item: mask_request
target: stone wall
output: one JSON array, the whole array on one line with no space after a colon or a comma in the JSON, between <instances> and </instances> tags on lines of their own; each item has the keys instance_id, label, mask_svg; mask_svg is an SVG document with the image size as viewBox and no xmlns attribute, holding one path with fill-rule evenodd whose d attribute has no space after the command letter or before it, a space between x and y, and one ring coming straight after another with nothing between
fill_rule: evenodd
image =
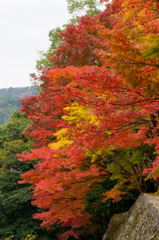
<instances>
[{"instance_id":1,"label":"stone wall","mask_svg":"<svg viewBox=\"0 0 159 240\"><path fill-rule=\"evenodd\" d=\"M115 214L112 218L108 227L108 229L104 235L102 240L159 240L159 196L155 196L150 194L141 194L137 200L128 212L124 214Z\"/></svg>"}]
</instances>

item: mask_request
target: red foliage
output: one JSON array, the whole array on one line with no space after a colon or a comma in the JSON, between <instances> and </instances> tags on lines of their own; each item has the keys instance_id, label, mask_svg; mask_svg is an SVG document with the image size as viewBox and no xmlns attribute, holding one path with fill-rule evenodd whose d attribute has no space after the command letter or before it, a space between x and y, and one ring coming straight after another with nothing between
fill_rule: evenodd
<instances>
[{"instance_id":1,"label":"red foliage","mask_svg":"<svg viewBox=\"0 0 159 240\"><path fill-rule=\"evenodd\" d=\"M25 131L29 138L33 139L35 148L29 153L23 154L19 156L21 161L36 161L35 168L22 175L24 182L30 182L34 191L33 198L33 204L43 209L42 213L35 214L34 217L43 221L42 225L48 229L53 228L53 225L57 223L63 226L71 226L71 229L58 238L66 239L71 235L78 239L77 229L83 227L88 228L90 221L90 216L86 213L84 203L87 191L92 183L96 181L101 181L106 173L97 166L93 165L87 155L88 150L95 151L98 149L102 149L118 147L122 148L130 146L139 146L144 143L155 144L158 150L159 134L158 124L159 118L159 99L157 89L158 83L156 79L158 68L157 56L152 59L144 58L145 50L138 37L133 41L132 32L127 27L134 23L134 19L128 22L124 26L125 17L121 1L114 0L112 5L109 4L107 9L102 13L94 17L90 17L86 16L81 18L78 25L72 25L65 30L61 35L63 42L56 51L51 60L55 66L40 77L43 82L41 87L42 91L37 96L22 100L22 109L31 120L30 125ZM96 116L99 124L92 124L84 118L72 123L62 119L62 116L68 114L64 107L71 106L73 102L86 107ZM49 143L56 142L56 137L54 133L63 128L67 129L67 138L73 142L68 146L66 146L59 150L54 150L49 147ZM147 2L135 1L131 0L128 9L133 7L136 2L141 9L144 5L155 16L154 12ZM147 171L147 173L153 173L157 168L159 159L157 157L152 169ZM143 41L147 43L147 35L142 31ZM150 31L153 29L154 22L148 26ZM147 22L150 18L145 16L144 18ZM158 174L155 172L155 178L158 179ZM151 67L154 60L156 65ZM140 53L140 42L142 50ZM141 24L143 19L139 19ZM131 61L136 61L133 65ZM148 89L150 89L150 94L148 94ZM151 3L157 2L152 0Z\"/></svg>"},{"instance_id":2,"label":"red foliage","mask_svg":"<svg viewBox=\"0 0 159 240\"><path fill-rule=\"evenodd\" d=\"M65 67L71 65L75 66L92 65L100 65L101 63L99 60L98 56L93 52L95 49L105 49L105 47L103 47L102 41L99 37L97 33L99 28L102 24L97 17L96 17L85 16L79 19L79 23L78 25L74 25L72 24L71 26L67 27L65 31L61 33L61 40L64 42L59 47L54 53L53 57L49 59L53 64L54 66L61 67Z\"/></svg>"}]
</instances>

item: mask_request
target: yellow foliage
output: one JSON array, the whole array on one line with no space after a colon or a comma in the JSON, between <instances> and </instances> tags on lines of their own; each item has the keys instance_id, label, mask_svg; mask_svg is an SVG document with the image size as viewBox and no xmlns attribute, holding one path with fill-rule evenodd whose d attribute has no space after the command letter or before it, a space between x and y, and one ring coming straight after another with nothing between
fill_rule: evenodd
<instances>
[{"instance_id":1,"label":"yellow foliage","mask_svg":"<svg viewBox=\"0 0 159 240\"><path fill-rule=\"evenodd\" d=\"M69 139L66 134L67 132L67 128L64 128L60 130L55 133L55 134L53 135L57 137L57 141L53 143L49 144L49 148L50 147L55 150L59 150L66 146L67 146L71 145L72 141L70 140Z\"/></svg>"},{"instance_id":2,"label":"yellow foliage","mask_svg":"<svg viewBox=\"0 0 159 240\"><path fill-rule=\"evenodd\" d=\"M87 107L79 105L78 103L73 103L72 106L64 108L66 109L63 109L69 112L69 115L64 115L62 118L62 119L67 120L69 124L77 123L76 124L77 126L81 125L77 122L80 120L86 120L91 124L98 126L99 122L97 119L97 117L92 113L90 111ZM61 149L66 146L68 146L73 142L68 138L67 134L68 130L67 128L63 128L55 133L54 136L56 136L57 140L57 141L50 144L48 146L55 150Z\"/></svg>"},{"instance_id":3,"label":"yellow foliage","mask_svg":"<svg viewBox=\"0 0 159 240\"><path fill-rule=\"evenodd\" d=\"M81 120L85 120L89 122L90 124L98 126L99 124L99 122L96 116L92 113L91 114L91 110L85 106L79 105L78 103L74 103L69 107L67 107L63 109L69 112L69 115L66 116L66 115L61 118L65 120L66 120L71 124L76 123Z\"/></svg>"},{"instance_id":4,"label":"yellow foliage","mask_svg":"<svg viewBox=\"0 0 159 240\"><path fill-rule=\"evenodd\" d=\"M32 240L36 239L36 235L30 234L28 234L25 238L21 238L21 240ZM5 238L5 240L11 240L15 237L14 236L10 236L10 237Z\"/></svg>"},{"instance_id":5,"label":"yellow foliage","mask_svg":"<svg viewBox=\"0 0 159 240\"><path fill-rule=\"evenodd\" d=\"M24 238L21 239L23 240L32 240L36 239L36 235L29 234Z\"/></svg>"},{"instance_id":6,"label":"yellow foliage","mask_svg":"<svg viewBox=\"0 0 159 240\"><path fill-rule=\"evenodd\" d=\"M93 163L97 162L102 155L103 155L103 150L102 149L98 149L93 151L89 150L86 154L86 156L91 158L91 163Z\"/></svg>"},{"instance_id":7,"label":"yellow foliage","mask_svg":"<svg viewBox=\"0 0 159 240\"><path fill-rule=\"evenodd\" d=\"M125 13L123 17L123 21L126 22L131 18L133 17L135 13L135 9L131 9L131 10L125 12Z\"/></svg>"},{"instance_id":8,"label":"yellow foliage","mask_svg":"<svg viewBox=\"0 0 159 240\"><path fill-rule=\"evenodd\" d=\"M10 237L5 238L5 240L12 240L14 236L10 236Z\"/></svg>"}]
</instances>

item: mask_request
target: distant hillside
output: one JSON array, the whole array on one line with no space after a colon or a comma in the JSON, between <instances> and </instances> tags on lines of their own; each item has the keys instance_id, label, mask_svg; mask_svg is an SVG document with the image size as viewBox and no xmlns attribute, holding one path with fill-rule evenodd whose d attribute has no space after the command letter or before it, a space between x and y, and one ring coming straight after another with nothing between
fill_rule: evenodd
<instances>
[{"instance_id":1,"label":"distant hillside","mask_svg":"<svg viewBox=\"0 0 159 240\"><path fill-rule=\"evenodd\" d=\"M9 121L11 114L16 110L17 110L21 107L19 101L19 99L26 98L24 97L32 96L37 94L38 90L36 87L29 87L13 88L12 87L8 88L0 89L0 125L2 125Z\"/></svg>"}]
</instances>

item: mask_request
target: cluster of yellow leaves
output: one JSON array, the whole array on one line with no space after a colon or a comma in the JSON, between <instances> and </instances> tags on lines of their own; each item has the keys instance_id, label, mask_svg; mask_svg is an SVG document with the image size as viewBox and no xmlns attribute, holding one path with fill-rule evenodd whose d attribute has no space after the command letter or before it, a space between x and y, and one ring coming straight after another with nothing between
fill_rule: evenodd
<instances>
[{"instance_id":1,"label":"cluster of yellow leaves","mask_svg":"<svg viewBox=\"0 0 159 240\"><path fill-rule=\"evenodd\" d=\"M98 163L96 164L101 163L102 165L102 162L103 158L102 160L103 150L102 149L99 149L95 150L88 150L88 152L86 152L86 156L91 158L91 163Z\"/></svg>"},{"instance_id":2,"label":"cluster of yellow leaves","mask_svg":"<svg viewBox=\"0 0 159 240\"><path fill-rule=\"evenodd\" d=\"M64 120L68 121L69 124L75 124L77 128L81 126L81 120L84 120L89 122L89 123L97 126L99 123L98 119L97 118L87 107L80 105L78 103L74 103L69 107L64 108L68 113L68 115L65 115L61 118ZM48 145L50 147L55 150L59 150L63 149L63 147L71 145L71 143L74 141L69 139L68 134L71 130L72 133L74 130L70 128L71 129L66 128L62 128L53 135L56 137L56 141Z\"/></svg>"},{"instance_id":3,"label":"cluster of yellow leaves","mask_svg":"<svg viewBox=\"0 0 159 240\"><path fill-rule=\"evenodd\" d=\"M36 235L29 234L24 238L21 239L23 240L32 240L36 239Z\"/></svg>"},{"instance_id":4,"label":"cluster of yellow leaves","mask_svg":"<svg viewBox=\"0 0 159 240\"><path fill-rule=\"evenodd\" d=\"M30 234L29 233L26 237L21 239L22 240L32 240L36 239L36 235ZM5 238L5 240L11 240L15 237L14 236L10 236L10 237Z\"/></svg>"},{"instance_id":5,"label":"cluster of yellow leaves","mask_svg":"<svg viewBox=\"0 0 159 240\"><path fill-rule=\"evenodd\" d=\"M50 147L55 150L59 150L66 146L67 146L71 145L72 141L70 140L69 139L67 135L67 128L62 128L61 130L57 131L54 135L57 139L57 141L50 144L49 143L49 147Z\"/></svg>"},{"instance_id":6,"label":"cluster of yellow leaves","mask_svg":"<svg viewBox=\"0 0 159 240\"><path fill-rule=\"evenodd\" d=\"M99 124L99 122L96 116L92 113L90 109L89 109L85 106L79 105L78 103L74 103L69 107L67 107L63 109L69 112L69 115L66 115L62 117L63 119L68 121L69 124L73 124L75 123L78 128L80 125L80 123L78 123L82 120L85 120L89 122L89 124L92 124L98 126Z\"/></svg>"}]
</instances>

